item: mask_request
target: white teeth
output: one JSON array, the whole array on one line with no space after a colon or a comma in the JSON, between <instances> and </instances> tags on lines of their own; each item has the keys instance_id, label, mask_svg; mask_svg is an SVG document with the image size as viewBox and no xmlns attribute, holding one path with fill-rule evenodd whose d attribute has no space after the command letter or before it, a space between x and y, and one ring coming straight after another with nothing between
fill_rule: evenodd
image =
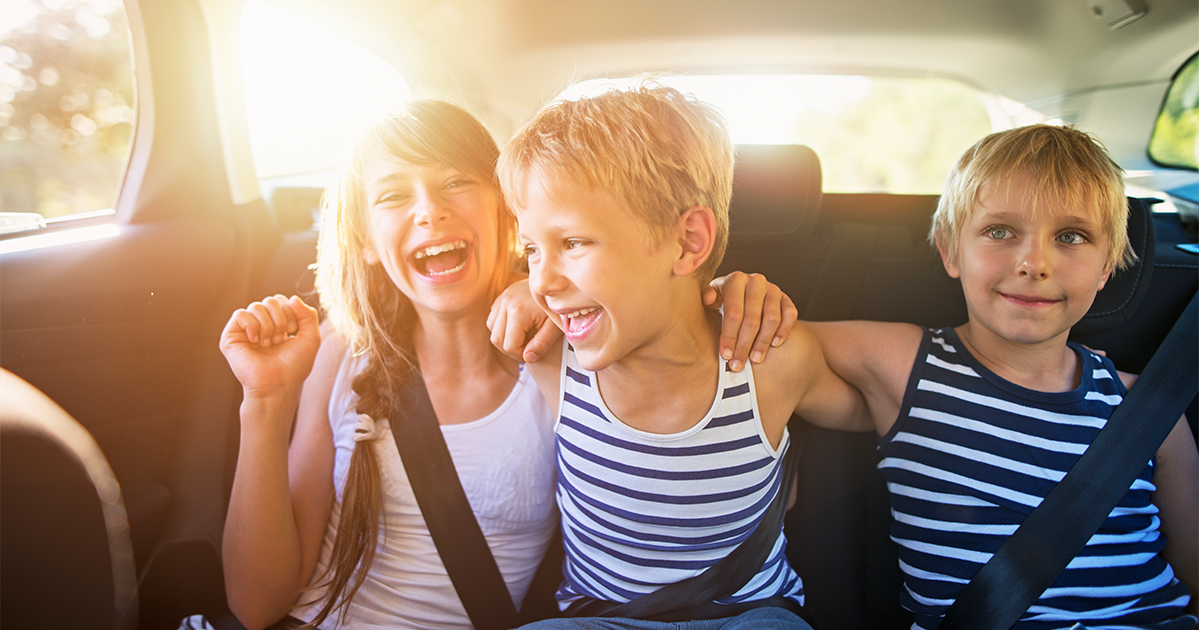
<instances>
[{"instance_id":1,"label":"white teeth","mask_svg":"<svg viewBox=\"0 0 1199 630\"><path fill-rule=\"evenodd\" d=\"M438 245L428 247L415 253L414 258L419 260L425 257L432 256L442 253L467 247L465 241L460 240L449 242Z\"/></svg>"},{"instance_id":2,"label":"white teeth","mask_svg":"<svg viewBox=\"0 0 1199 630\"><path fill-rule=\"evenodd\" d=\"M566 314L565 317L569 318L573 318L580 317L600 309L597 307L592 307L590 308L583 309L570 313Z\"/></svg>"},{"instance_id":3,"label":"white teeth","mask_svg":"<svg viewBox=\"0 0 1199 630\"><path fill-rule=\"evenodd\" d=\"M453 268L443 271L439 272L429 272L425 275L432 276L440 276L452 274L462 270L466 265L465 261L457 266Z\"/></svg>"}]
</instances>

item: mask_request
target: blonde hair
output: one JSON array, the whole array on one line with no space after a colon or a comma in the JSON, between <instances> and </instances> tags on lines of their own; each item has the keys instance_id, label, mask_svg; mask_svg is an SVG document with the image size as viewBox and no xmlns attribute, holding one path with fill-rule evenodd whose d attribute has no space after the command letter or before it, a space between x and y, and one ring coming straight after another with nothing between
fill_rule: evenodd
<instances>
[{"instance_id":1,"label":"blonde hair","mask_svg":"<svg viewBox=\"0 0 1199 630\"><path fill-rule=\"evenodd\" d=\"M734 152L724 118L718 110L674 89L646 80L625 91L614 89L597 96L548 103L505 145L497 169L502 189L513 210L525 207L520 194L525 179L530 172L608 192L629 207L648 229L651 242L660 243L674 229L681 213L697 205L711 209L716 217L716 241L710 256L694 274L702 284L711 280L722 259L727 244Z\"/></svg>"},{"instance_id":2,"label":"blonde hair","mask_svg":"<svg viewBox=\"0 0 1199 630\"><path fill-rule=\"evenodd\" d=\"M353 378L352 389L359 397L357 412L379 420L391 417L403 385L418 367L412 344L412 332L416 317L411 302L400 292L380 265L368 265L364 256L369 230L363 174L366 162L380 158L422 166L441 164L471 175L498 189L494 173L499 149L490 134L471 114L447 102L413 101L369 127L341 164L335 184L324 195L315 282L327 320L346 340L350 353L367 356L365 368ZM330 614L339 610L343 619L353 595L363 583L373 561L382 506L381 475L373 441L356 442L343 495L342 515L332 551L325 604L311 625L317 626ZM502 195L498 195L499 248L489 297L493 299L507 286L518 263L515 220L505 208Z\"/></svg>"},{"instance_id":3,"label":"blonde hair","mask_svg":"<svg viewBox=\"0 0 1199 630\"><path fill-rule=\"evenodd\" d=\"M1091 135L1073 127L1038 124L990 134L968 149L959 159L949 174L932 220L929 239L935 246L939 243L951 257L956 257L961 229L975 209L984 186L1026 177L1033 187L1033 208L1041 208L1042 204L1055 203L1094 210L1107 234L1108 248L1105 270L1122 269L1135 261L1136 257L1127 236L1128 206L1122 177L1123 171L1108 155L1101 143Z\"/></svg>"}]
</instances>

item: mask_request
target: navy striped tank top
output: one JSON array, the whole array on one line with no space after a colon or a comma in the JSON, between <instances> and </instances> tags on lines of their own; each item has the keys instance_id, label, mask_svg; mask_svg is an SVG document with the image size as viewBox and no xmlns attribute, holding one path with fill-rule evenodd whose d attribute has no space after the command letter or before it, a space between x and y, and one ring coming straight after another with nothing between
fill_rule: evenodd
<instances>
[{"instance_id":1,"label":"navy striped tank top","mask_svg":"<svg viewBox=\"0 0 1199 630\"><path fill-rule=\"evenodd\" d=\"M564 355L556 439L558 472L557 498L561 509L565 552L564 582L557 596L563 608L581 596L621 603L703 572L747 538L764 515L780 486L780 464L791 439L786 433L778 450L771 448L760 421L750 366L739 374L722 369L714 403L706 416L690 430L667 435L642 432L624 424L607 409L597 389L595 374L580 367L568 343ZM784 556L785 539L781 528L766 563L744 588L718 603L733 603L783 595L803 604L803 584Z\"/></svg>"},{"instance_id":2,"label":"navy striped tank top","mask_svg":"<svg viewBox=\"0 0 1199 630\"><path fill-rule=\"evenodd\" d=\"M880 441L880 469L889 486L894 521L891 538L897 543L906 587L900 598L920 628L935 629L962 588L1077 461L1127 392L1110 360L1071 344L1083 363L1081 383L1075 391L1056 393L1036 392L1008 382L984 367L966 350L952 329L926 331L896 424ZM1154 463L1150 461L1096 534L1015 627L1023 630L1071 627L1077 621L1088 627L1195 628L1196 620L1181 611L1189 600L1188 591L1159 554L1164 544L1159 528L1158 510L1151 502Z\"/></svg>"}]
</instances>

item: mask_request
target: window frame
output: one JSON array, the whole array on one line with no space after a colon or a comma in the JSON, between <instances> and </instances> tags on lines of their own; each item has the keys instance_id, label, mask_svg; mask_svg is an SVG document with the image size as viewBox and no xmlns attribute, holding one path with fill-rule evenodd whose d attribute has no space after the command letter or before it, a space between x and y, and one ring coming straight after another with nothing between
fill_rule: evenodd
<instances>
[{"instance_id":1,"label":"window frame","mask_svg":"<svg viewBox=\"0 0 1199 630\"><path fill-rule=\"evenodd\" d=\"M132 214L133 200L145 169L146 155L138 156L141 136L150 134L138 133L143 127L152 125L153 118L147 110L153 110L150 102L148 50L140 10L136 0L122 0L121 4L127 23L130 48L130 59L132 74L133 119L130 123L130 145L123 172L117 183L116 195L112 207L46 218L36 211L10 213L16 215L27 215L33 225L27 228L0 233L0 242L69 231L128 222ZM45 243L34 246L39 248L59 244L57 240L51 239ZM64 238L63 243L75 242ZM11 245L0 250L9 251ZM148 148L144 148L141 153L148 153Z\"/></svg>"}]
</instances>

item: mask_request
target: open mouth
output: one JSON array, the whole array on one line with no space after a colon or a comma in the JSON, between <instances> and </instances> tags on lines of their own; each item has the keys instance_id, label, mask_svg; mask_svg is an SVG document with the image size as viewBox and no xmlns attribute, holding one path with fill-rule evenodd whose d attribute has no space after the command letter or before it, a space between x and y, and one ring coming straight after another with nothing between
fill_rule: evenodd
<instances>
[{"instance_id":1,"label":"open mouth","mask_svg":"<svg viewBox=\"0 0 1199 630\"><path fill-rule=\"evenodd\" d=\"M427 247L416 252L412 256L413 262L412 264L419 274L429 277L436 277L449 275L462 270L466 265L469 253L466 241L458 240Z\"/></svg>"},{"instance_id":2,"label":"open mouth","mask_svg":"<svg viewBox=\"0 0 1199 630\"><path fill-rule=\"evenodd\" d=\"M562 315L564 326L564 332L570 337L576 337L584 333L598 320L602 313L602 309L598 307L590 307Z\"/></svg>"}]
</instances>

